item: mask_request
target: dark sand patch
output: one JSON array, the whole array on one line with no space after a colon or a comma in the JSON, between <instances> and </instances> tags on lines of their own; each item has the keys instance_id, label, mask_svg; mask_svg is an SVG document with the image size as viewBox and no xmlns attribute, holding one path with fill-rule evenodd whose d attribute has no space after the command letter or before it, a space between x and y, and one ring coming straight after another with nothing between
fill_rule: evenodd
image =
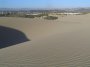
<instances>
[{"instance_id":1,"label":"dark sand patch","mask_svg":"<svg viewBox=\"0 0 90 67\"><path fill-rule=\"evenodd\" d=\"M0 26L0 49L3 48L7 47L21 43L28 41L30 40L25 36L25 34L24 33L18 30L6 27L2 26Z\"/></svg>"}]
</instances>

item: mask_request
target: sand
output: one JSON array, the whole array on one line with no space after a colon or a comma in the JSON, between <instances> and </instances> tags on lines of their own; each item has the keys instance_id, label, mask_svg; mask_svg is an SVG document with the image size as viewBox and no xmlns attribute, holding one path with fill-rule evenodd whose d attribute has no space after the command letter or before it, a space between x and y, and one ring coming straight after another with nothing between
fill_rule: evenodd
<instances>
[{"instance_id":1,"label":"sand","mask_svg":"<svg viewBox=\"0 0 90 67\"><path fill-rule=\"evenodd\" d=\"M59 15L59 19L57 20L51 21L53 20L46 20L38 18L33 19L25 18L20 18L4 17L0 17L0 25L3 26L8 27L22 31L30 41L25 42L11 46L6 48L0 49L0 67L89 67L90 65L90 18L90 14L88 14L86 15L69 16L61 17Z\"/></svg>"}]
</instances>

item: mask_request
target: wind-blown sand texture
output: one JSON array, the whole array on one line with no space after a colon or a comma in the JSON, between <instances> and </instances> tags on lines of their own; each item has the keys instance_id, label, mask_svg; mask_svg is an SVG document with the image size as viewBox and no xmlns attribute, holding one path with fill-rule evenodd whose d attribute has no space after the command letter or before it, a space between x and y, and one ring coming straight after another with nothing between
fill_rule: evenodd
<instances>
[{"instance_id":1,"label":"wind-blown sand texture","mask_svg":"<svg viewBox=\"0 0 90 67\"><path fill-rule=\"evenodd\" d=\"M85 15L69 16L62 17L58 17L60 18L57 20L47 20L35 18L34 19L24 18L6 17L0 17L0 26L8 27L14 29L18 30L23 32L30 41L28 41L11 46L6 48L0 49L0 67L89 67L90 65L90 14ZM7 36L7 33L6 34Z\"/></svg>"}]
</instances>

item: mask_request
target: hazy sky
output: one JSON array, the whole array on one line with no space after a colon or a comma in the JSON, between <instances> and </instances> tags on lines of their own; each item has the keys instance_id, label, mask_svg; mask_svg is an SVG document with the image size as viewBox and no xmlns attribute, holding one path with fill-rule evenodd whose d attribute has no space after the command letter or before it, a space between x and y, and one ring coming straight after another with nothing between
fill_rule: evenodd
<instances>
[{"instance_id":1,"label":"hazy sky","mask_svg":"<svg viewBox=\"0 0 90 67\"><path fill-rule=\"evenodd\" d=\"M68 8L79 7L90 7L90 0L0 0L0 8L67 8L70 7Z\"/></svg>"}]
</instances>

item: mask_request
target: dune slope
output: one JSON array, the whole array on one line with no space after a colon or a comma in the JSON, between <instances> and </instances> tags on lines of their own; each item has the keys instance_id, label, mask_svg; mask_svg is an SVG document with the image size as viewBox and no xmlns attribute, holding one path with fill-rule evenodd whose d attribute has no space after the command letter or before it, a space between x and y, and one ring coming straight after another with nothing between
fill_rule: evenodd
<instances>
[{"instance_id":1,"label":"dune slope","mask_svg":"<svg viewBox=\"0 0 90 67\"><path fill-rule=\"evenodd\" d=\"M53 21L51 21L40 19L34 19L10 18L0 18L0 25L9 27L14 28L20 30L25 33L28 38L32 40L31 41L22 43L20 44L3 49L0 50L0 66L3 67L78 67L76 66L86 67L90 66L90 47L90 22L89 24L90 18L89 20L90 14L87 15L71 16L61 17L57 20Z\"/></svg>"}]
</instances>

